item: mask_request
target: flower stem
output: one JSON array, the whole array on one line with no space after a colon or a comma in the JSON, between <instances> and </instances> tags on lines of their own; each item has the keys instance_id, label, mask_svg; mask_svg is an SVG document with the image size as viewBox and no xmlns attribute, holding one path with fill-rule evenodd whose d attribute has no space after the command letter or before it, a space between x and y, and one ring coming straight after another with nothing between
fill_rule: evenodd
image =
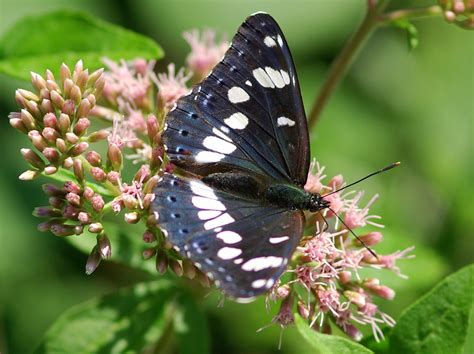
<instances>
[{"instance_id":1,"label":"flower stem","mask_svg":"<svg viewBox=\"0 0 474 354\"><path fill-rule=\"evenodd\" d=\"M328 74L316 98L312 109L308 117L308 125L310 130L314 127L323 109L338 83L346 71L348 67L354 59L357 52L373 30L377 24L376 12L369 7L364 19L355 34L351 37L342 50L339 55L334 61L331 66Z\"/></svg>"},{"instance_id":2,"label":"flower stem","mask_svg":"<svg viewBox=\"0 0 474 354\"><path fill-rule=\"evenodd\" d=\"M358 51L369 36L378 25L387 24L402 19L410 19L441 15L444 13L440 6L436 5L420 8L395 10L384 14L383 11L389 1L380 1L368 0L368 10L363 21L356 32L349 40L331 66L327 76L318 94L315 99L313 107L308 117L308 126L310 131L314 127L320 116L322 111L338 83L341 79L354 59Z\"/></svg>"}]
</instances>

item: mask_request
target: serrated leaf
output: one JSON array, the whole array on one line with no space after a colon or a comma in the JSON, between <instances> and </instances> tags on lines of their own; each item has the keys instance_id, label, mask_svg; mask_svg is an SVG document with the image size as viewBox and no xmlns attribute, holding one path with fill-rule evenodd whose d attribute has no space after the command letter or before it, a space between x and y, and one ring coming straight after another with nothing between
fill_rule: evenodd
<instances>
[{"instance_id":1,"label":"serrated leaf","mask_svg":"<svg viewBox=\"0 0 474 354\"><path fill-rule=\"evenodd\" d=\"M295 324L300 334L313 349L315 354L366 354L373 353L372 351L359 344L347 339L338 336L322 334L311 329L306 321L298 315L295 315Z\"/></svg>"},{"instance_id":2,"label":"serrated leaf","mask_svg":"<svg viewBox=\"0 0 474 354\"><path fill-rule=\"evenodd\" d=\"M183 294L178 301L178 306L173 321L175 332L177 336L177 344L180 350L178 351L182 354L189 354L198 353L203 354L210 353L210 346L209 339L210 337L209 330L205 316L192 297L187 294Z\"/></svg>"},{"instance_id":3,"label":"serrated leaf","mask_svg":"<svg viewBox=\"0 0 474 354\"><path fill-rule=\"evenodd\" d=\"M0 72L21 79L30 80L30 71L41 73L50 68L56 74L62 62L72 66L80 59L84 60L84 65L91 70L103 67L102 58L107 57L113 60L123 59L128 60L139 57L147 59L158 59L163 57L163 51L159 45L151 39L131 31L104 21L85 13L62 10L37 16L28 16L17 22L0 40Z\"/></svg>"},{"instance_id":4,"label":"serrated leaf","mask_svg":"<svg viewBox=\"0 0 474 354\"><path fill-rule=\"evenodd\" d=\"M36 352L41 353L131 353L141 352L145 349L153 348L160 339L168 330L172 322L174 302L177 296L177 290L170 281L160 280L147 283L143 283L124 289L112 294L100 297L72 307L61 315L47 332Z\"/></svg>"},{"instance_id":5,"label":"serrated leaf","mask_svg":"<svg viewBox=\"0 0 474 354\"><path fill-rule=\"evenodd\" d=\"M146 260L143 258L142 254L146 246L142 239L141 234L143 232L141 224L135 225L124 224L121 220L115 220L115 222L102 222L105 231L110 241L112 250L111 257L107 261L113 261L129 267L145 271L156 275L156 269L154 259ZM88 255L96 244L96 235L86 231L82 234L77 236L71 236L65 238L70 244Z\"/></svg>"},{"instance_id":6,"label":"serrated leaf","mask_svg":"<svg viewBox=\"0 0 474 354\"><path fill-rule=\"evenodd\" d=\"M401 316L390 336L390 353L403 353L407 354L414 353L462 353L466 340L470 314L473 308L474 300L474 265L470 265L447 277L432 290L407 309Z\"/></svg>"}]
</instances>

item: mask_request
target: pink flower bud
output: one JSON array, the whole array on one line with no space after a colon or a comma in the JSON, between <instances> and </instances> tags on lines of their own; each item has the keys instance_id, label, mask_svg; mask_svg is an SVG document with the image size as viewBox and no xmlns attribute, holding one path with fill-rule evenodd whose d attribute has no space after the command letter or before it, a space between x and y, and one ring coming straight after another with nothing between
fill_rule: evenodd
<instances>
[{"instance_id":1,"label":"pink flower bud","mask_svg":"<svg viewBox=\"0 0 474 354\"><path fill-rule=\"evenodd\" d=\"M73 165L73 161L72 157L70 157L66 158L63 162L63 167L66 169L70 169Z\"/></svg>"},{"instance_id":2,"label":"pink flower bud","mask_svg":"<svg viewBox=\"0 0 474 354\"><path fill-rule=\"evenodd\" d=\"M57 91L53 90L54 91L50 91L50 94L51 100L56 109L61 110L64 105L65 102L63 98Z\"/></svg>"},{"instance_id":3,"label":"pink flower bud","mask_svg":"<svg viewBox=\"0 0 474 354\"><path fill-rule=\"evenodd\" d=\"M82 234L83 230L82 226L78 226L61 224L53 224L50 229L52 233L56 236L62 237L63 236L77 235Z\"/></svg>"},{"instance_id":4,"label":"pink flower bud","mask_svg":"<svg viewBox=\"0 0 474 354\"><path fill-rule=\"evenodd\" d=\"M154 247L150 248L148 248L144 250L142 254L143 254L143 258L146 260L152 258L156 253L156 248Z\"/></svg>"},{"instance_id":5,"label":"pink flower bud","mask_svg":"<svg viewBox=\"0 0 474 354\"><path fill-rule=\"evenodd\" d=\"M350 282L351 282L352 278L351 272L349 271L342 271L338 273L339 280L342 284L346 284Z\"/></svg>"},{"instance_id":6,"label":"pink flower bud","mask_svg":"<svg viewBox=\"0 0 474 354\"><path fill-rule=\"evenodd\" d=\"M20 113L20 117L25 127L29 130L31 130L36 129L36 125L34 117L25 109L22 109Z\"/></svg>"},{"instance_id":7,"label":"pink flower bud","mask_svg":"<svg viewBox=\"0 0 474 354\"><path fill-rule=\"evenodd\" d=\"M74 101L73 101L69 99L65 101L61 109L62 113L64 113L70 116L72 116L74 115L75 105Z\"/></svg>"},{"instance_id":8,"label":"pink flower bud","mask_svg":"<svg viewBox=\"0 0 474 354\"><path fill-rule=\"evenodd\" d=\"M96 233L97 234L102 232L103 230L103 225L100 223L91 223L88 227L88 231L92 233Z\"/></svg>"},{"instance_id":9,"label":"pink flower bud","mask_svg":"<svg viewBox=\"0 0 474 354\"><path fill-rule=\"evenodd\" d=\"M147 194L151 193L153 189L156 185L159 182L157 181L161 178L157 175L155 175L148 179L148 181L144 184L143 189L143 194Z\"/></svg>"},{"instance_id":10,"label":"pink flower bud","mask_svg":"<svg viewBox=\"0 0 474 354\"><path fill-rule=\"evenodd\" d=\"M299 313L302 318L306 320L309 318L310 312L306 305L301 301L298 301L297 306L298 313Z\"/></svg>"},{"instance_id":11,"label":"pink flower bud","mask_svg":"<svg viewBox=\"0 0 474 354\"><path fill-rule=\"evenodd\" d=\"M120 171L120 170L122 166L123 159L122 154L119 147L115 144L114 143L110 143L108 147L107 155L112 167L115 171Z\"/></svg>"},{"instance_id":12,"label":"pink flower bud","mask_svg":"<svg viewBox=\"0 0 474 354\"><path fill-rule=\"evenodd\" d=\"M56 146L61 153L65 153L67 151L67 147L66 143L63 139L59 138L55 141Z\"/></svg>"},{"instance_id":13,"label":"pink flower bud","mask_svg":"<svg viewBox=\"0 0 474 354\"><path fill-rule=\"evenodd\" d=\"M97 242L99 249L102 258L109 258L111 255L111 246L110 241L106 234L104 233L100 233L97 238Z\"/></svg>"},{"instance_id":14,"label":"pink flower bud","mask_svg":"<svg viewBox=\"0 0 474 354\"><path fill-rule=\"evenodd\" d=\"M124 218L125 222L129 223L130 224L135 224L140 220L140 216L139 215L137 212L130 212L124 214Z\"/></svg>"},{"instance_id":15,"label":"pink flower bud","mask_svg":"<svg viewBox=\"0 0 474 354\"><path fill-rule=\"evenodd\" d=\"M67 205L63 208L63 212L62 214L65 218L70 219L76 220L78 216L79 212L79 210L73 206L71 205Z\"/></svg>"},{"instance_id":16,"label":"pink flower bud","mask_svg":"<svg viewBox=\"0 0 474 354\"><path fill-rule=\"evenodd\" d=\"M366 297L362 294L358 292L349 290L347 290L343 292L344 296L351 302L355 304L359 307L361 307L365 306L366 302Z\"/></svg>"},{"instance_id":17,"label":"pink flower bud","mask_svg":"<svg viewBox=\"0 0 474 354\"><path fill-rule=\"evenodd\" d=\"M36 73L31 71L30 73L31 79L32 84L35 89L39 91L42 89L46 88L46 80L40 75Z\"/></svg>"},{"instance_id":18,"label":"pink flower bud","mask_svg":"<svg viewBox=\"0 0 474 354\"><path fill-rule=\"evenodd\" d=\"M102 163L101 155L98 152L94 151L89 151L88 153L87 151L86 157L85 155L87 161L93 166L100 166Z\"/></svg>"},{"instance_id":19,"label":"pink flower bud","mask_svg":"<svg viewBox=\"0 0 474 354\"><path fill-rule=\"evenodd\" d=\"M96 270L99 265L101 261L101 257L100 252L97 245L96 245L91 252L86 263L85 271L87 275L91 274Z\"/></svg>"},{"instance_id":20,"label":"pink flower bud","mask_svg":"<svg viewBox=\"0 0 474 354\"><path fill-rule=\"evenodd\" d=\"M51 80L46 80L46 86L49 91L55 90L58 91L60 90L59 87L55 81Z\"/></svg>"},{"instance_id":21,"label":"pink flower bud","mask_svg":"<svg viewBox=\"0 0 474 354\"><path fill-rule=\"evenodd\" d=\"M46 113L43 118L43 125L44 123L45 127L49 127L54 129L58 129L59 128L58 121L54 113Z\"/></svg>"},{"instance_id":22,"label":"pink flower bud","mask_svg":"<svg viewBox=\"0 0 474 354\"><path fill-rule=\"evenodd\" d=\"M41 111L43 114L50 113L54 112L54 108L51 101L48 99L44 99L41 101L41 105L40 107Z\"/></svg>"},{"instance_id":23,"label":"pink flower bud","mask_svg":"<svg viewBox=\"0 0 474 354\"><path fill-rule=\"evenodd\" d=\"M382 285L375 285L373 286L367 287L370 292L384 299L389 300L393 300L395 296L395 291L392 289L386 286Z\"/></svg>"},{"instance_id":24,"label":"pink flower bud","mask_svg":"<svg viewBox=\"0 0 474 354\"><path fill-rule=\"evenodd\" d=\"M28 129L25 126L20 118L19 118L13 117L15 118L10 118L9 122L11 126L22 133L28 133Z\"/></svg>"},{"instance_id":25,"label":"pink flower bud","mask_svg":"<svg viewBox=\"0 0 474 354\"><path fill-rule=\"evenodd\" d=\"M101 141L105 139L109 136L110 132L106 130L101 130L94 132L89 135L89 141L93 143L94 142L96 142Z\"/></svg>"},{"instance_id":26,"label":"pink flower bud","mask_svg":"<svg viewBox=\"0 0 474 354\"><path fill-rule=\"evenodd\" d=\"M84 89L88 80L89 75L88 73L88 69L87 69L78 74L77 77L75 81L77 86L82 90L83 89Z\"/></svg>"},{"instance_id":27,"label":"pink flower bud","mask_svg":"<svg viewBox=\"0 0 474 354\"><path fill-rule=\"evenodd\" d=\"M130 195L123 195L122 198L123 203L125 206L127 208L132 210L137 208L139 203L138 202L138 201L134 196Z\"/></svg>"},{"instance_id":28,"label":"pink flower bud","mask_svg":"<svg viewBox=\"0 0 474 354\"><path fill-rule=\"evenodd\" d=\"M142 182L146 180L150 177L151 172L149 166L145 164L141 166L137 172L134 177L134 180L138 182Z\"/></svg>"},{"instance_id":29,"label":"pink flower bud","mask_svg":"<svg viewBox=\"0 0 474 354\"><path fill-rule=\"evenodd\" d=\"M97 211L101 211L103 208L105 204L105 203L101 195L97 194L95 194L91 199L91 203L93 208Z\"/></svg>"},{"instance_id":30,"label":"pink flower bud","mask_svg":"<svg viewBox=\"0 0 474 354\"><path fill-rule=\"evenodd\" d=\"M48 201L51 206L59 209L63 207L64 203L64 199L57 196L52 196L48 198Z\"/></svg>"},{"instance_id":31,"label":"pink flower bud","mask_svg":"<svg viewBox=\"0 0 474 354\"><path fill-rule=\"evenodd\" d=\"M118 185L120 182L120 173L116 171L110 171L107 175L107 177L108 181L115 185Z\"/></svg>"},{"instance_id":32,"label":"pink flower bud","mask_svg":"<svg viewBox=\"0 0 474 354\"><path fill-rule=\"evenodd\" d=\"M83 163L82 165L82 160L81 160L77 158L73 160L73 168L74 174L79 183L83 183L85 179L84 172Z\"/></svg>"},{"instance_id":33,"label":"pink flower bud","mask_svg":"<svg viewBox=\"0 0 474 354\"><path fill-rule=\"evenodd\" d=\"M156 239L156 238L152 231L148 230L146 230L143 234L143 241L146 243L151 243L157 240Z\"/></svg>"},{"instance_id":34,"label":"pink flower bud","mask_svg":"<svg viewBox=\"0 0 474 354\"><path fill-rule=\"evenodd\" d=\"M74 106L79 105L82 99L82 95L80 87L76 85L74 85L71 89L70 96L70 100L73 104ZM74 112L70 113L68 113L72 115L73 113ZM63 108L64 110L64 107Z\"/></svg>"},{"instance_id":35,"label":"pink flower bud","mask_svg":"<svg viewBox=\"0 0 474 354\"><path fill-rule=\"evenodd\" d=\"M354 325L350 324L345 324L344 328L343 326L343 331L349 336L358 342L362 340L363 336L363 335Z\"/></svg>"},{"instance_id":36,"label":"pink flower bud","mask_svg":"<svg viewBox=\"0 0 474 354\"><path fill-rule=\"evenodd\" d=\"M24 98L29 101L30 100L35 101L39 101L39 97L37 95L30 91L23 89L18 89L16 92L22 96Z\"/></svg>"},{"instance_id":37,"label":"pink flower bud","mask_svg":"<svg viewBox=\"0 0 474 354\"><path fill-rule=\"evenodd\" d=\"M72 76L69 67L64 63L62 63L60 69L60 75L63 86L66 80L71 78Z\"/></svg>"},{"instance_id":38,"label":"pink flower bud","mask_svg":"<svg viewBox=\"0 0 474 354\"><path fill-rule=\"evenodd\" d=\"M41 135L37 130L31 130L30 132L29 130L28 136L33 145L39 150L41 151L45 149L48 145L47 143Z\"/></svg>"},{"instance_id":39,"label":"pink flower bud","mask_svg":"<svg viewBox=\"0 0 474 354\"><path fill-rule=\"evenodd\" d=\"M195 278L197 269L196 268L191 262L187 261L182 261L183 273L186 277L190 279L194 279Z\"/></svg>"},{"instance_id":40,"label":"pink flower bud","mask_svg":"<svg viewBox=\"0 0 474 354\"><path fill-rule=\"evenodd\" d=\"M63 187L66 192L69 193L81 194L82 191L80 186L74 182L72 181L66 181Z\"/></svg>"},{"instance_id":41,"label":"pink flower bud","mask_svg":"<svg viewBox=\"0 0 474 354\"><path fill-rule=\"evenodd\" d=\"M75 134L71 132L67 132L66 134L66 138L67 142L71 144L75 144L79 141L79 137Z\"/></svg>"},{"instance_id":42,"label":"pink flower bud","mask_svg":"<svg viewBox=\"0 0 474 354\"><path fill-rule=\"evenodd\" d=\"M87 118L80 118L77 122L74 128L74 133L75 133L79 136L83 135L89 127L90 125L90 120Z\"/></svg>"},{"instance_id":43,"label":"pink flower bud","mask_svg":"<svg viewBox=\"0 0 474 354\"><path fill-rule=\"evenodd\" d=\"M35 101L31 100L26 102L27 106L26 108L34 117L39 118L40 118L41 114L39 107L39 106Z\"/></svg>"},{"instance_id":44,"label":"pink flower bud","mask_svg":"<svg viewBox=\"0 0 474 354\"><path fill-rule=\"evenodd\" d=\"M49 184L43 184L42 187L43 191L48 195L53 196L64 196L66 193L63 189L56 186L57 185Z\"/></svg>"},{"instance_id":45,"label":"pink flower bud","mask_svg":"<svg viewBox=\"0 0 474 354\"><path fill-rule=\"evenodd\" d=\"M157 251L156 260L156 269L159 274L164 274L166 271L168 267L168 258L165 252L161 250L159 250Z\"/></svg>"},{"instance_id":46,"label":"pink flower bud","mask_svg":"<svg viewBox=\"0 0 474 354\"><path fill-rule=\"evenodd\" d=\"M374 246L381 242L383 238L383 235L379 232L370 232L370 233L360 236L359 237L361 241L365 243L366 246L371 247L369 246ZM359 241L355 239L353 243L359 246L363 246L362 245Z\"/></svg>"},{"instance_id":47,"label":"pink flower bud","mask_svg":"<svg viewBox=\"0 0 474 354\"><path fill-rule=\"evenodd\" d=\"M66 194L66 199L70 204L74 206L78 206L78 208L81 204L81 200L79 195L71 192Z\"/></svg>"},{"instance_id":48,"label":"pink flower bud","mask_svg":"<svg viewBox=\"0 0 474 354\"><path fill-rule=\"evenodd\" d=\"M153 193L148 193L150 194L146 194L143 199L143 207L144 209L148 209L151 204L155 198L155 194Z\"/></svg>"},{"instance_id":49,"label":"pink flower bud","mask_svg":"<svg viewBox=\"0 0 474 354\"><path fill-rule=\"evenodd\" d=\"M94 196L95 192L89 187L85 187L84 190L83 195L86 200L91 201L93 196Z\"/></svg>"},{"instance_id":50,"label":"pink flower bud","mask_svg":"<svg viewBox=\"0 0 474 354\"><path fill-rule=\"evenodd\" d=\"M58 169L56 166L48 166L44 168L44 173L47 175L51 175L56 173Z\"/></svg>"},{"instance_id":51,"label":"pink flower bud","mask_svg":"<svg viewBox=\"0 0 474 354\"><path fill-rule=\"evenodd\" d=\"M334 176L329 182L328 185L333 191L338 189L341 188L344 181L343 178L343 176L339 174L339 175Z\"/></svg>"},{"instance_id":52,"label":"pink flower bud","mask_svg":"<svg viewBox=\"0 0 474 354\"><path fill-rule=\"evenodd\" d=\"M51 100L50 91L46 88L40 90L40 95L42 99L43 97L43 101L46 100L50 101L51 107L53 107ZM54 110L54 108L52 108L51 112L55 111Z\"/></svg>"},{"instance_id":53,"label":"pink flower bud","mask_svg":"<svg viewBox=\"0 0 474 354\"><path fill-rule=\"evenodd\" d=\"M44 162L38 154L34 151L32 149L22 148L20 151L23 157L30 165L39 169L43 169L45 164L44 163Z\"/></svg>"},{"instance_id":54,"label":"pink flower bud","mask_svg":"<svg viewBox=\"0 0 474 354\"><path fill-rule=\"evenodd\" d=\"M177 260L173 258L170 258L169 261L169 266L174 273L179 277L181 277L183 274L183 269L181 263Z\"/></svg>"},{"instance_id":55,"label":"pink flower bud","mask_svg":"<svg viewBox=\"0 0 474 354\"><path fill-rule=\"evenodd\" d=\"M50 147L46 147L42 152L44 156L50 163L54 164L58 163L60 159L60 155L58 151L54 148Z\"/></svg>"},{"instance_id":56,"label":"pink flower bud","mask_svg":"<svg viewBox=\"0 0 474 354\"><path fill-rule=\"evenodd\" d=\"M51 221L46 221L41 223L37 225L37 230L41 232L45 232L50 231L51 226L55 224L57 222L49 220Z\"/></svg>"},{"instance_id":57,"label":"pink flower bud","mask_svg":"<svg viewBox=\"0 0 474 354\"><path fill-rule=\"evenodd\" d=\"M64 134L69 130L71 123L70 116L64 113L61 113L59 117L59 124L61 132Z\"/></svg>"},{"instance_id":58,"label":"pink flower bud","mask_svg":"<svg viewBox=\"0 0 474 354\"><path fill-rule=\"evenodd\" d=\"M99 167L93 167L90 169L90 173L91 175L94 179L95 180L99 182L103 182L106 178L106 174L104 170Z\"/></svg>"},{"instance_id":59,"label":"pink flower bud","mask_svg":"<svg viewBox=\"0 0 474 354\"><path fill-rule=\"evenodd\" d=\"M51 70L47 69L46 68L45 75L46 80L50 80L55 81L55 78Z\"/></svg>"},{"instance_id":60,"label":"pink flower bud","mask_svg":"<svg viewBox=\"0 0 474 354\"><path fill-rule=\"evenodd\" d=\"M78 215L78 219L80 223L85 225L90 223L91 221L92 220L90 215L86 212L79 212ZM88 230L91 232L93 232L90 229Z\"/></svg>"},{"instance_id":61,"label":"pink flower bud","mask_svg":"<svg viewBox=\"0 0 474 354\"><path fill-rule=\"evenodd\" d=\"M77 117L87 117L90 111L92 106L88 99L84 98L80 103L77 109L76 114Z\"/></svg>"},{"instance_id":62,"label":"pink flower bud","mask_svg":"<svg viewBox=\"0 0 474 354\"><path fill-rule=\"evenodd\" d=\"M152 115L149 115L146 122L147 124L147 131L150 142L153 142L154 137L158 134L159 130L159 125L156 116L151 114Z\"/></svg>"},{"instance_id":63,"label":"pink flower bud","mask_svg":"<svg viewBox=\"0 0 474 354\"><path fill-rule=\"evenodd\" d=\"M59 138L59 134L58 131L53 128L47 127L45 127L42 132L42 136L49 142L51 143L55 143L56 139Z\"/></svg>"},{"instance_id":64,"label":"pink flower bud","mask_svg":"<svg viewBox=\"0 0 474 354\"><path fill-rule=\"evenodd\" d=\"M94 94L89 94L86 98L89 102L91 106L91 110L96 104L96 98Z\"/></svg>"},{"instance_id":65,"label":"pink flower bud","mask_svg":"<svg viewBox=\"0 0 474 354\"><path fill-rule=\"evenodd\" d=\"M84 68L82 59L81 59L76 62L73 73L73 80L76 81L79 74L84 70L83 68L83 66Z\"/></svg>"},{"instance_id":66,"label":"pink flower bud","mask_svg":"<svg viewBox=\"0 0 474 354\"><path fill-rule=\"evenodd\" d=\"M43 207L38 207L34 208L33 212L33 216L41 218L46 218L59 217L62 215L60 210L52 207L50 206L41 206Z\"/></svg>"},{"instance_id":67,"label":"pink flower bud","mask_svg":"<svg viewBox=\"0 0 474 354\"><path fill-rule=\"evenodd\" d=\"M94 86L98 79L103 76L104 69L102 68L100 68L89 75L86 86L89 87L90 87Z\"/></svg>"},{"instance_id":68,"label":"pink flower bud","mask_svg":"<svg viewBox=\"0 0 474 354\"><path fill-rule=\"evenodd\" d=\"M123 201L120 199L114 199L116 200L112 201L112 210L117 214L124 208Z\"/></svg>"},{"instance_id":69,"label":"pink flower bud","mask_svg":"<svg viewBox=\"0 0 474 354\"><path fill-rule=\"evenodd\" d=\"M90 145L86 142L80 142L80 143L74 146L71 151L72 156L77 156L86 151L89 146Z\"/></svg>"}]
</instances>

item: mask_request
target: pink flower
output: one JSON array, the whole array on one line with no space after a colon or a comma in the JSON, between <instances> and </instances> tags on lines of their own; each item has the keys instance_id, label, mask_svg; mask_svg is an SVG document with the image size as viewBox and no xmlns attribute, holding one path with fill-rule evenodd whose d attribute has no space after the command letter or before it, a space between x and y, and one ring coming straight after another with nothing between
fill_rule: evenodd
<instances>
[{"instance_id":1,"label":"pink flower","mask_svg":"<svg viewBox=\"0 0 474 354\"><path fill-rule=\"evenodd\" d=\"M320 193L327 188L321 181L327 176L323 174L326 167L321 167L317 161L314 158L310 164L310 165L306 183L304 187L305 190L312 193Z\"/></svg>"},{"instance_id":2,"label":"pink flower","mask_svg":"<svg viewBox=\"0 0 474 354\"><path fill-rule=\"evenodd\" d=\"M368 224L374 226L382 228L385 227L381 224L379 224L372 221L374 219L381 219L381 217L377 215L368 215L369 208L378 198L378 194L374 195L371 199L363 209L359 209L357 205L363 195L363 192L359 192L352 200L348 208L345 212L345 216L344 220L348 227L352 229L365 226Z\"/></svg>"},{"instance_id":3,"label":"pink flower","mask_svg":"<svg viewBox=\"0 0 474 354\"><path fill-rule=\"evenodd\" d=\"M224 40L216 44L216 35L215 31L209 30L204 30L201 35L200 35L198 30L194 29L194 30L183 33L183 37L191 47L191 52L186 59L186 61L190 69L194 72L198 79L201 79L207 76L212 69L222 58L228 48L228 42Z\"/></svg>"},{"instance_id":4,"label":"pink flower","mask_svg":"<svg viewBox=\"0 0 474 354\"><path fill-rule=\"evenodd\" d=\"M189 89L186 87L186 83L192 75L190 74L185 74L184 68L182 68L177 72L175 72L175 65L172 63L168 65L168 73L161 73L154 77L153 79L158 88L158 106L166 112L168 112L174 105L178 99L188 93Z\"/></svg>"}]
</instances>

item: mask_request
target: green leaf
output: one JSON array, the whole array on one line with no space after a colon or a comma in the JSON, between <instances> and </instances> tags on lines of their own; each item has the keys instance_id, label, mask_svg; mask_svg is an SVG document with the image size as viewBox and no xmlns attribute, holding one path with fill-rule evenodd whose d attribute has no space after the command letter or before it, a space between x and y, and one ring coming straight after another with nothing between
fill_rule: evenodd
<instances>
[{"instance_id":1,"label":"green leaf","mask_svg":"<svg viewBox=\"0 0 474 354\"><path fill-rule=\"evenodd\" d=\"M419 44L418 31L416 27L416 26L406 19L401 19L391 22L394 26L403 30L406 31L407 37L407 41L408 45L411 50L415 49L418 45Z\"/></svg>"},{"instance_id":2,"label":"green leaf","mask_svg":"<svg viewBox=\"0 0 474 354\"><path fill-rule=\"evenodd\" d=\"M474 298L474 265L470 265L449 276L405 311L401 316L390 336L390 353L452 353L462 353L464 345L467 339L467 332L470 314L473 308Z\"/></svg>"},{"instance_id":3,"label":"green leaf","mask_svg":"<svg viewBox=\"0 0 474 354\"><path fill-rule=\"evenodd\" d=\"M296 326L300 334L313 349L315 354L368 354L373 352L361 345L355 342L338 336L322 334L311 329L306 321L298 315L295 315L295 320Z\"/></svg>"},{"instance_id":4,"label":"green leaf","mask_svg":"<svg viewBox=\"0 0 474 354\"><path fill-rule=\"evenodd\" d=\"M134 268L148 272L156 275L155 261L153 259L145 260L142 255L146 245L143 241L141 235L143 228L143 224L133 225L126 224L118 220L119 216L112 222L102 221L104 229L110 241L112 249L111 257L108 260ZM70 236L65 238L70 244L88 255L96 244L96 235L86 231L82 234L77 236Z\"/></svg>"},{"instance_id":5,"label":"green leaf","mask_svg":"<svg viewBox=\"0 0 474 354\"><path fill-rule=\"evenodd\" d=\"M101 59L107 57L113 60L123 59L128 60L139 57L147 59L158 59L163 57L163 51L159 45L151 39L115 25L106 22L85 13L62 10L43 15L26 17L16 23L0 40L0 72L21 79L29 80L31 71L41 73L48 69L56 73L62 62L72 66L81 58L84 62L85 67L94 70L103 66Z\"/></svg>"},{"instance_id":6,"label":"green leaf","mask_svg":"<svg viewBox=\"0 0 474 354\"><path fill-rule=\"evenodd\" d=\"M121 353L140 352L152 349L162 337L167 336L172 324L174 303L177 297L177 290L170 281L160 280L152 282L139 284L135 286L121 290L113 294L100 297L73 307L62 314L47 332L36 353Z\"/></svg>"},{"instance_id":7,"label":"green leaf","mask_svg":"<svg viewBox=\"0 0 474 354\"><path fill-rule=\"evenodd\" d=\"M183 294L178 300L179 306L173 319L174 329L177 336L177 342L180 354L195 353L199 353L203 354L210 353L210 346L209 339L210 337L209 330L205 316L192 297L187 294Z\"/></svg>"}]
</instances>

